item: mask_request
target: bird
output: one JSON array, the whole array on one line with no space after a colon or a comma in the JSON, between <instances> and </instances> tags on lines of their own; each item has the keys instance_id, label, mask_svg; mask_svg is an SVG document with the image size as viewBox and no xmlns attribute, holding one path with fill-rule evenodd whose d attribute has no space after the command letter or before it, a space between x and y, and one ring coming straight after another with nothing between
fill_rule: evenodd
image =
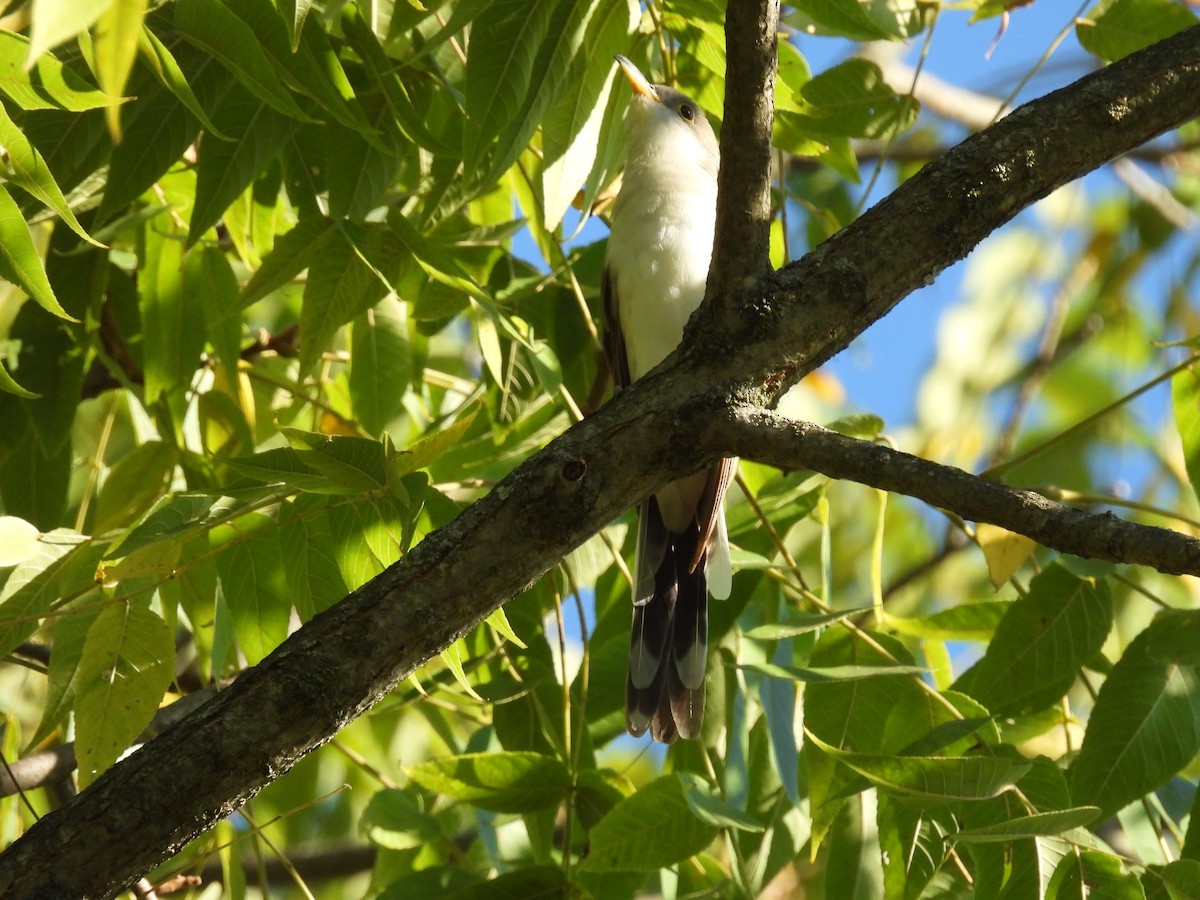
<instances>
[{"instance_id":1,"label":"bird","mask_svg":"<svg viewBox=\"0 0 1200 900\"><path fill-rule=\"evenodd\" d=\"M634 92L625 124L625 165L621 188L613 206L601 286L605 349L617 391L650 372L680 344L686 324L703 299L714 240L719 150L714 132L699 104L669 85L652 84L628 58L615 57ZM709 593L720 600L729 596L732 580L723 503L737 460L725 459L703 472L671 483L640 504L633 590L633 619L626 687L626 728L633 737L649 731L654 741L699 738L704 715Z\"/></svg>"}]
</instances>

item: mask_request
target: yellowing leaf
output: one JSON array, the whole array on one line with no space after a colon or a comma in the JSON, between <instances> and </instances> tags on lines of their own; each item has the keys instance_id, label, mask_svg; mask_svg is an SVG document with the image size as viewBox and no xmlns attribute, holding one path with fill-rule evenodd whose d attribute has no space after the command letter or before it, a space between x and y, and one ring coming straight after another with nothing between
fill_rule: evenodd
<instances>
[{"instance_id":1,"label":"yellowing leaf","mask_svg":"<svg viewBox=\"0 0 1200 900\"><path fill-rule=\"evenodd\" d=\"M987 563L990 581L998 591L1029 558L1036 548L1037 543L1028 538L991 524L981 523L976 526L976 538Z\"/></svg>"},{"instance_id":2,"label":"yellowing leaf","mask_svg":"<svg viewBox=\"0 0 1200 900\"><path fill-rule=\"evenodd\" d=\"M118 759L150 722L172 678L174 669L174 647L169 626L158 616L149 610L118 603L103 611L89 629L79 666L76 708L76 751L81 785L86 786Z\"/></svg>"}]
</instances>

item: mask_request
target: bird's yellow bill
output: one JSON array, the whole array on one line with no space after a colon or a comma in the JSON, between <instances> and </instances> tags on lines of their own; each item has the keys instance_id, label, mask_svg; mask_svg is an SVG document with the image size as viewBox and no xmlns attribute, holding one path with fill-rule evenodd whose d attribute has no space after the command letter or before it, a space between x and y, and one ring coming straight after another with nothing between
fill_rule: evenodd
<instances>
[{"instance_id":1,"label":"bird's yellow bill","mask_svg":"<svg viewBox=\"0 0 1200 900\"><path fill-rule=\"evenodd\" d=\"M658 96L652 85L634 64L626 57L617 54L615 58L635 92L655 101L659 100Z\"/></svg>"}]
</instances>

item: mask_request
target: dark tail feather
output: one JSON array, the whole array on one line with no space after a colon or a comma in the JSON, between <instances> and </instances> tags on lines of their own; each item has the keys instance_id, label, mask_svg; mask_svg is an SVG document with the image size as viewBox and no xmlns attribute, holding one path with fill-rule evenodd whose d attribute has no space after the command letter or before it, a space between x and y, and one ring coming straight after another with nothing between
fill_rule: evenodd
<instances>
[{"instance_id":1,"label":"dark tail feather","mask_svg":"<svg viewBox=\"0 0 1200 900\"><path fill-rule=\"evenodd\" d=\"M695 523L683 534L667 532L652 498L643 509L642 528L648 531L651 543L666 546L653 572L654 593L645 602L634 607L630 663L627 679L626 720L629 733L638 737L649 728L654 739L668 744L678 736L691 739L699 736L705 706L705 665L707 650L707 593L703 554L693 570L699 531ZM638 559L639 581L649 580L649 573L641 572L643 560Z\"/></svg>"}]
</instances>

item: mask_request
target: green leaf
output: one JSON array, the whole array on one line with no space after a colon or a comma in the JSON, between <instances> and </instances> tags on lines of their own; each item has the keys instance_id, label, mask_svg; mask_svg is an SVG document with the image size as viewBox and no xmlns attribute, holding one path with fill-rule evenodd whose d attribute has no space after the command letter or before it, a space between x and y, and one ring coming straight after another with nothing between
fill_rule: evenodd
<instances>
[{"instance_id":1,"label":"green leaf","mask_svg":"<svg viewBox=\"0 0 1200 900\"><path fill-rule=\"evenodd\" d=\"M1150 876L1143 880L1149 887L1155 874L1161 878L1170 900L1197 900L1200 896L1200 863L1194 859L1187 858L1174 861L1160 868L1154 866L1148 867Z\"/></svg>"},{"instance_id":2,"label":"green leaf","mask_svg":"<svg viewBox=\"0 0 1200 900\"><path fill-rule=\"evenodd\" d=\"M189 224L187 245L194 244L221 216L263 170L267 163L282 147L297 127L297 123L243 91L233 89L215 114L216 120L225 133L233 135L233 140L219 140L207 135L201 139L197 157L196 197Z\"/></svg>"},{"instance_id":3,"label":"green leaf","mask_svg":"<svg viewBox=\"0 0 1200 900\"><path fill-rule=\"evenodd\" d=\"M21 303L6 333L11 346L20 348L13 361L28 389L42 398L35 401L0 394L0 455L0 486L5 512L25 518L45 531L62 521L68 493L68 484L75 459L71 440L83 384L88 339L82 326L66 325L32 303ZM73 315L85 316L89 309L96 309L107 274L107 262L102 253L84 245L66 228L53 232L47 252L47 275L66 310Z\"/></svg>"},{"instance_id":4,"label":"green leaf","mask_svg":"<svg viewBox=\"0 0 1200 900\"><path fill-rule=\"evenodd\" d=\"M852 665L804 668L762 663L754 663L738 666L743 670L755 672L765 676L806 683L820 683L843 682L898 675L915 675L923 673L928 670L917 666L890 666Z\"/></svg>"},{"instance_id":5,"label":"green leaf","mask_svg":"<svg viewBox=\"0 0 1200 900\"><path fill-rule=\"evenodd\" d=\"M1180 436L1187 473L1194 493L1200 498L1200 370L1194 367L1190 367L1178 373L1172 379L1172 400L1176 427Z\"/></svg>"},{"instance_id":6,"label":"green leaf","mask_svg":"<svg viewBox=\"0 0 1200 900\"><path fill-rule=\"evenodd\" d=\"M883 418L874 414L860 413L840 417L826 424L827 429L849 437L853 437L868 440L873 440L880 436L885 430L886 426Z\"/></svg>"},{"instance_id":7,"label":"green leaf","mask_svg":"<svg viewBox=\"0 0 1200 900\"><path fill-rule=\"evenodd\" d=\"M373 308L354 320L351 329L349 386L356 419L369 434L381 434L385 428L402 410L404 396L414 376L414 369L408 320L408 305L393 297L386 297Z\"/></svg>"},{"instance_id":8,"label":"green leaf","mask_svg":"<svg viewBox=\"0 0 1200 900\"><path fill-rule=\"evenodd\" d=\"M1030 768L1029 764L996 757L936 757L884 756L841 751L807 732L808 738L823 751L865 777L878 788L901 797L910 802L925 805L943 805L953 802L979 800L994 797L1012 787Z\"/></svg>"},{"instance_id":9,"label":"green leaf","mask_svg":"<svg viewBox=\"0 0 1200 900\"><path fill-rule=\"evenodd\" d=\"M166 174L196 138L200 127L192 113L169 91L143 79L136 87L140 89L138 101L129 108L124 124L124 139L113 148L108 176L97 222L105 222L123 210ZM208 84L214 74L227 77L213 62L193 77L198 89Z\"/></svg>"},{"instance_id":10,"label":"green leaf","mask_svg":"<svg viewBox=\"0 0 1200 900\"><path fill-rule=\"evenodd\" d=\"M999 735L987 711L969 696L947 690L936 699L925 692L905 694L889 712L880 742L873 750L878 753L919 756L953 756L968 755L981 744L989 745L999 743Z\"/></svg>"},{"instance_id":11,"label":"green leaf","mask_svg":"<svg viewBox=\"0 0 1200 900\"><path fill-rule=\"evenodd\" d=\"M0 184L0 276L20 288L42 307L56 316L71 321L77 321L63 309L53 292L28 226L20 209L9 193Z\"/></svg>"},{"instance_id":12,"label":"green leaf","mask_svg":"<svg viewBox=\"0 0 1200 900\"><path fill-rule=\"evenodd\" d=\"M69 596L78 596L94 587L96 571L104 546L68 529L56 529L40 536L37 549L13 570L0 590L0 658L5 657L37 630L42 616L56 603Z\"/></svg>"},{"instance_id":13,"label":"green leaf","mask_svg":"<svg viewBox=\"0 0 1200 900\"><path fill-rule=\"evenodd\" d=\"M934 640L953 640L986 642L991 640L1000 622L1012 604L1011 600L989 600L959 604L926 616L907 618L887 614L887 624L902 634Z\"/></svg>"},{"instance_id":14,"label":"green leaf","mask_svg":"<svg viewBox=\"0 0 1200 900\"><path fill-rule=\"evenodd\" d=\"M535 98L545 76L559 74L536 71L539 52L553 21L562 19L560 11L567 8L566 4L547 2L530 3L525 0L492 0L475 19L472 32L478 35L495 35L503 38L475 42L466 62L465 108L468 126L464 134L463 164L470 180L479 176L484 165L484 154L491 149L497 158L509 158L524 129L511 127L514 122L522 126L521 113L530 98ZM494 147L497 137L504 132L513 136L505 146ZM488 183L483 177L479 183Z\"/></svg>"},{"instance_id":15,"label":"green leaf","mask_svg":"<svg viewBox=\"0 0 1200 900\"><path fill-rule=\"evenodd\" d=\"M44 109L31 112L21 118L21 126L26 136L40 151L61 190L67 194L106 162L112 151L112 143L107 131L103 113L98 110L78 114L57 109Z\"/></svg>"},{"instance_id":16,"label":"green leaf","mask_svg":"<svg viewBox=\"0 0 1200 900\"><path fill-rule=\"evenodd\" d=\"M468 696L480 702L485 702L483 697L476 692L467 675L463 663L464 657L469 658L469 654L466 650L465 641L460 638L441 651L440 657L452 674L458 684Z\"/></svg>"},{"instance_id":17,"label":"green leaf","mask_svg":"<svg viewBox=\"0 0 1200 900\"><path fill-rule=\"evenodd\" d=\"M1056 837L1045 837L1017 841L1008 846L1007 851L1010 872L1004 884L1004 890L999 895L1002 900L1026 900L1030 898L1046 898L1049 883L1058 864L1075 849L1069 841Z\"/></svg>"},{"instance_id":18,"label":"green leaf","mask_svg":"<svg viewBox=\"0 0 1200 900\"><path fill-rule=\"evenodd\" d=\"M822 28L824 32L857 41L885 40L894 37L873 20L864 10L863 5L856 0L798 0L793 5L799 16L794 14L788 18L795 27L803 28L807 24L806 19Z\"/></svg>"},{"instance_id":19,"label":"green leaf","mask_svg":"<svg viewBox=\"0 0 1200 900\"><path fill-rule=\"evenodd\" d=\"M285 117L304 122L313 121L297 104L270 62L254 30L219 0L179 0L175 5L175 26L188 41L220 61L258 101ZM224 129L228 126L223 122L219 122Z\"/></svg>"},{"instance_id":20,"label":"green leaf","mask_svg":"<svg viewBox=\"0 0 1200 900\"><path fill-rule=\"evenodd\" d=\"M452 895L455 900L532 900L536 898L553 898L569 896L570 892L560 867L549 865L529 865L499 875L478 883L455 890ZM402 900L407 897L432 896L429 893L419 891L382 895L378 900Z\"/></svg>"},{"instance_id":21,"label":"green leaf","mask_svg":"<svg viewBox=\"0 0 1200 900\"><path fill-rule=\"evenodd\" d=\"M382 283L357 249L355 241L378 240L383 236L375 229L366 234L346 224L333 234L320 255L312 260L305 288L300 324L302 339L300 350L300 365L302 373L309 371L323 352L328 348L339 328L378 302L387 292L387 287Z\"/></svg>"},{"instance_id":22,"label":"green leaf","mask_svg":"<svg viewBox=\"0 0 1200 900\"><path fill-rule=\"evenodd\" d=\"M874 794L877 804L876 818L880 853L883 865L883 896L913 898L923 896L923 890L935 876L947 855L944 838L945 824L936 817L926 815L924 811L914 809L885 794ZM834 839L842 840L840 833Z\"/></svg>"},{"instance_id":23,"label":"green leaf","mask_svg":"<svg viewBox=\"0 0 1200 900\"><path fill-rule=\"evenodd\" d=\"M663 776L651 782L620 802L589 831L589 853L580 866L581 870L597 872L636 871L650 872L678 863L704 850L718 835L718 827L696 817L692 812L687 799L689 784L676 774Z\"/></svg>"},{"instance_id":24,"label":"green leaf","mask_svg":"<svg viewBox=\"0 0 1200 900\"><path fill-rule=\"evenodd\" d=\"M398 70L395 61L386 55L377 37L359 13L357 5L347 4L342 11L342 22L348 41L360 56L367 71L386 100L388 108L399 130L414 143L443 158L455 156L458 151L450 148L445 142L430 131L401 76L406 70ZM451 18L456 18L468 3L459 2L454 7Z\"/></svg>"},{"instance_id":25,"label":"green leaf","mask_svg":"<svg viewBox=\"0 0 1200 900\"><path fill-rule=\"evenodd\" d=\"M13 379L6 366L3 357L0 355L0 390L24 399L35 399L40 397L41 395L26 389Z\"/></svg>"},{"instance_id":26,"label":"green leaf","mask_svg":"<svg viewBox=\"0 0 1200 900\"><path fill-rule=\"evenodd\" d=\"M149 441L132 450L110 470L99 495L93 529L96 534L101 534L130 524L151 508L168 486L177 464L177 454L174 445L159 441Z\"/></svg>"},{"instance_id":27,"label":"green leaf","mask_svg":"<svg viewBox=\"0 0 1200 900\"><path fill-rule=\"evenodd\" d=\"M885 139L906 130L916 119L918 107L910 97L898 95L883 79L881 71L874 63L860 59L852 59L817 75L803 86L800 99L806 109L801 114L782 109L778 115L811 137L828 139L850 137Z\"/></svg>"},{"instance_id":28,"label":"green leaf","mask_svg":"<svg viewBox=\"0 0 1200 900\"><path fill-rule=\"evenodd\" d=\"M112 4L113 0L39 0L30 6L30 40L28 54L30 62L36 61L41 55L85 30Z\"/></svg>"},{"instance_id":29,"label":"green leaf","mask_svg":"<svg viewBox=\"0 0 1200 900\"><path fill-rule=\"evenodd\" d=\"M419 508L401 506L393 497L385 495L360 499L353 503L340 504L330 507L329 514L330 528L333 540L332 548L345 585L353 591L400 559L405 540L404 536Z\"/></svg>"},{"instance_id":30,"label":"green leaf","mask_svg":"<svg viewBox=\"0 0 1200 900\"><path fill-rule=\"evenodd\" d=\"M493 613L486 618L485 622L494 629L503 637L507 640L515 644L522 649L526 649L527 645L522 641L512 628L504 612L503 607L498 607Z\"/></svg>"},{"instance_id":31,"label":"green leaf","mask_svg":"<svg viewBox=\"0 0 1200 900\"><path fill-rule=\"evenodd\" d=\"M168 48L149 27L143 26L139 40L139 48L143 60L147 67L159 81L203 127L207 133L228 141L229 136L220 131L210 118L194 92L188 76L184 74L174 56ZM210 69L208 57L201 64L201 72L206 74ZM198 74L194 70L190 78L194 83ZM211 68L217 68L214 62Z\"/></svg>"},{"instance_id":32,"label":"green leaf","mask_svg":"<svg viewBox=\"0 0 1200 900\"><path fill-rule=\"evenodd\" d=\"M281 4L281 12L284 16L291 40L293 51L297 48L303 28L308 20L308 15L312 5L312 0L284 0ZM291 15L287 15L290 10Z\"/></svg>"},{"instance_id":33,"label":"green leaf","mask_svg":"<svg viewBox=\"0 0 1200 900\"><path fill-rule=\"evenodd\" d=\"M259 513L252 513L213 530L210 536L210 548L217 550L216 563L221 583L222 595L230 613L237 642L250 665L256 665L286 639L292 605L286 572L287 563L283 555L275 520Z\"/></svg>"},{"instance_id":34,"label":"green leaf","mask_svg":"<svg viewBox=\"0 0 1200 900\"><path fill-rule=\"evenodd\" d=\"M228 513L230 504L218 502L215 497L196 494L162 497L155 509L116 546L109 557L115 558L160 541L169 540L183 541L202 530L205 524Z\"/></svg>"},{"instance_id":35,"label":"green leaf","mask_svg":"<svg viewBox=\"0 0 1200 900\"><path fill-rule=\"evenodd\" d=\"M1028 593L1010 605L984 655L965 680L964 690L996 715L1011 715L1039 710L1057 702L1074 682L1079 670L1103 645L1113 625L1113 601L1106 583L1076 576L1060 564L1049 567L1031 581Z\"/></svg>"},{"instance_id":36,"label":"green leaf","mask_svg":"<svg viewBox=\"0 0 1200 900\"><path fill-rule=\"evenodd\" d=\"M791 614L779 622L757 626L746 631L744 637L760 640L780 640L822 629L826 625L869 611L870 607L859 608L820 614Z\"/></svg>"},{"instance_id":37,"label":"green leaf","mask_svg":"<svg viewBox=\"0 0 1200 900\"><path fill-rule=\"evenodd\" d=\"M406 850L444 839L441 829L436 819L422 808L417 798L408 792L395 789L382 789L372 796L359 821L359 834L374 845L391 850Z\"/></svg>"},{"instance_id":38,"label":"green leaf","mask_svg":"<svg viewBox=\"0 0 1200 900\"><path fill-rule=\"evenodd\" d=\"M426 436L402 452L395 460L393 471L394 475L404 475L426 467L440 459L447 449L457 444L472 424L480 408L479 404L474 404L460 414L455 422L443 429Z\"/></svg>"},{"instance_id":39,"label":"green leaf","mask_svg":"<svg viewBox=\"0 0 1200 900\"><path fill-rule=\"evenodd\" d=\"M269 0L228 0L228 8L249 27L261 51L283 80L292 84L334 120L378 143L373 127L355 101L354 91L326 34L316 21L311 21L294 39L289 33L284 19Z\"/></svg>"},{"instance_id":40,"label":"green leaf","mask_svg":"<svg viewBox=\"0 0 1200 900\"><path fill-rule=\"evenodd\" d=\"M41 535L36 527L23 519L13 516L0 516L0 568L15 566L26 561L37 554Z\"/></svg>"},{"instance_id":41,"label":"green leaf","mask_svg":"<svg viewBox=\"0 0 1200 900\"><path fill-rule=\"evenodd\" d=\"M139 37L149 0L113 0L97 22L94 31L94 69L101 87L109 96L106 112L110 133L117 143L121 138L119 117L123 94L136 57Z\"/></svg>"},{"instance_id":42,"label":"green leaf","mask_svg":"<svg viewBox=\"0 0 1200 900\"><path fill-rule=\"evenodd\" d=\"M1200 790L1193 795L1187 830L1182 848L1179 854L1181 858L1193 861L1200 867Z\"/></svg>"},{"instance_id":43,"label":"green leaf","mask_svg":"<svg viewBox=\"0 0 1200 900\"><path fill-rule=\"evenodd\" d=\"M693 775L681 772L680 776L687 787L686 798L690 810L700 820L719 828L730 828L741 831L760 832L765 830L763 823L756 817L741 810L720 796L710 784Z\"/></svg>"},{"instance_id":44,"label":"green leaf","mask_svg":"<svg viewBox=\"0 0 1200 900\"><path fill-rule=\"evenodd\" d=\"M408 900L415 897L440 898L452 893L456 895L477 885L490 883L473 872L458 866L441 866L435 865L411 873L391 881L383 892L377 895L376 900Z\"/></svg>"},{"instance_id":45,"label":"green leaf","mask_svg":"<svg viewBox=\"0 0 1200 900\"><path fill-rule=\"evenodd\" d=\"M174 674L175 651L170 629L160 617L149 610L118 602L101 612L89 629L79 665L76 696L76 754L81 785L89 784L115 761L150 722Z\"/></svg>"},{"instance_id":46,"label":"green leaf","mask_svg":"<svg viewBox=\"0 0 1200 900\"><path fill-rule=\"evenodd\" d=\"M244 309L263 297L293 280L315 260L321 258L325 244L335 232L333 221L323 217L302 218L292 229L277 238L271 251L243 289L239 304Z\"/></svg>"},{"instance_id":47,"label":"green leaf","mask_svg":"<svg viewBox=\"0 0 1200 900\"><path fill-rule=\"evenodd\" d=\"M293 602L303 621L328 608L345 597L350 592L341 576L333 549L333 537L324 501L310 497L302 498L284 506L281 512L280 544L283 555L287 559L286 576L293 598Z\"/></svg>"},{"instance_id":48,"label":"green leaf","mask_svg":"<svg viewBox=\"0 0 1200 900\"><path fill-rule=\"evenodd\" d=\"M520 813L555 807L565 801L571 778L562 763L551 757L529 752L498 752L469 754L434 760L406 769L408 776L429 790L489 811L507 813Z\"/></svg>"},{"instance_id":49,"label":"green leaf","mask_svg":"<svg viewBox=\"0 0 1200 900\"><path fill-rule=\"evenodd\" d=\"M1099 807L1085 806L1018 817L994 824L957 832L953 836L956 841L967 843L988 842L1004 842L1025 838L1058 835L1076 828L1088 825L1096 820L1100 812Z\"/></svg>"},{"instance_id":50,"label":"green leaf","mask_svg":"<svg viewBox=\"0 0 1200 900\"><path fill-rule=\"evenodd\" d=\"M1099 806L1105 817L1164 783L1200 752L1200 655L1200 612L1193 610L1170 610L1163 612L1130 644L1100 689L1081 748L1069 772L1073 802Z\"/></svg>"},{"instance_id":51,"label":"green leaf","mask_svg":"<svg viewBox=\"0 0 1200 900\"><path fill-rule=\"evenodd\" d=\"M316 493L342 493L342 488L334 483L326 476L306 463L301 454L291 447L271 449L247 456L230 458L222 457L221 461L246 477L267 483L279 482L301 490Z\"/></svg>"},{"instance_id":52,"label":"green leaf","mask_svg":"<svg viewBox=\"0 0 1200 900\"><path fill-rule=\"evenodd\" d=\"M388 482L388 459L390 444L364 438L338 435L325 435L286 427L280 429L304 464L324 475L342 493L366 493L385 487Z\"/></svg>"},{"instance_id":53,"label":"green leaf","mask_svg":"<svg viewBox=\"0 0 1200 900\"><path fill-rule=\"evenodd\" d=\"M0 30L0 91L21 108L27 110L43 110L60 109L75 112L102 108L108 105L108 96L86 82L81 76L48 53L40 55L30 71L25 68L30 42L19 34Z\"/></svg>"},{"instance_id":54,"label":"green leaf","mask_svg":"<svg viewBox=\"0 0 1200 900\"><path fill-rule=\"evenodd\" d=\"M228 257L219 247L205 246L188 254L184 266L184 302L202 309L206 322L205 333L226 373L232 377L238 371L241 351L242 324L238 308L239 287Z\"/></svg>"},{"instance_id":55,"label":"green leaf","mask_svg":"<svg viewBox=\"0 0 1200 900\"><path fill-rule=\"evenodd\" d=\"M143 370L145 378L145 402L149 406L170 393L179 402L199 363L204 344L203 312L197 305L187 303L183 289L183 235L171 228L163 216L144 227L144 261L138 280L143 330Z\"/></svg>"},{"instance_id":56,"label":"green leaf","mask_svg":"<svg viewBox=\"0 0 1200 900\"><path fill-rule=\"evenodd\" d=\"M37 731L26 743L31 747L36 746L44 740L58 727L65 724L80 686L80 668L86 637L91 626L99 614L99 610L94 609L61 616L54 621L52 650L47 677L46 697Z\"/></svg>"},{"instance_id":57,"label":"green leaf","mask_svg":"<svg viewBox=\"0 0 1200 900\"><path fill-rule=\"evenodd\" d=\"M1185 5L1167 0L1102 0L1092 10L1076 21L1076 35L1082 47L1107 62L1111 62L1154 44L1197 23L1198 19Z\"/></svg>"},{"instance_id":58,"label":"green leaf","mask_svg":"<svg viewBox=\"0 0 1200 900\"><path fill-rule=\"evenodd\" d=\"M1122 863L1115 855L1088 850L1076 851L1063 857L1048 885L1046 894L1047 900L1063 900L1093 898L1103 898L1107 900L1144 900L1145 894L1140 882L1135 874L1124 871Z\"/></svg>"},{"instance_id":59,"label":"green leaf","mask_svg":"<svg viewBox=\"0 0 1200 900\"><path fill-rule=\"evenodd\" d=\"M484 304L492 304L492 297L481 289L462 268L454 254L435 238L422 232L405 216L393 211L387 219L391 230L390 236L402 244L429 276L450 287L460 290Z\"/></svg>"},{"instance_id":60,"label":"green leaf","mask_svg":"<svg viewBox=\"0 0 1200 900\"><path fill-rule=\"evenodd\" d=\"M588 15L582 42L587 51L578 57L588 68L578 77L564 78L564 93L548 108L542 124L543 173L542 182L544 225L548 231L556 228L592 169L598 151L602 126L612 89L617 79L617 69L612 60L614 55L626 49L630 32L637 22L631 20L631 6L628 0L603 0L596 4L580 6Z\"/></svg>"},{"instance_id":61,"label":"green leaf","mask_svg":"<svg viewBox=\"0 0 1200 900\"><path fill-rule=\"evenodd\" d=\"M103 246L85 232L54 179L39 151L34 147L0 105L0 144L7 153L8 163L11 168L11 180L43 203L57 215L77 234L85 241L99 247Z\"/></svg>"},{"instance_id":62,"label":"green leaf","mask_svg":"<svg viewBox=\"0 0 1200 900\"><path fill-rule=\"evenodd\" d=\"M380 149L357 132L336 126L328 126L330 135L329 154L325 167L325 177L328 188L330 216L336 220L345 219L361 223L371 213L385 204L388 190L392 184L400 162L395 152Z\"/></svg>"},{"instance_id":63,"label":"green leaf","mask_svg":"<svg viewBox=\"0 0 1200 900\"><path fill-rule=\"evenodd\" d=\"M826 897L835 897L841 900L872 900L884 896L881 847L876 822L878 817L874 791L866 791L849 799L842 808L833 825L823 887Z\"/></svg>"},{"instance_id":64,"label":"green leaf","mask_svg":"<svg viewBox=\"0 0 1200 900\"><path fill-rule=\"evenodd\" d=\"M862 680L817 682L805 686L804 707L806 729L826 743L852 748L881 746L890 712L912 696L921 692L913 675L895 674ZM890 636L872 632L871 636L881 649L871 648L842 629L827 629L818 640L809 660L810 667L821 669L836 666L886 666L911 663L911 657L905 648ZM805 741L801 752L808 766L813 825L813 840L816 845L831 826L841 804L839 792L858 777L833 757L818 750L814 741Z\"/></svg>"}]
</instances>

